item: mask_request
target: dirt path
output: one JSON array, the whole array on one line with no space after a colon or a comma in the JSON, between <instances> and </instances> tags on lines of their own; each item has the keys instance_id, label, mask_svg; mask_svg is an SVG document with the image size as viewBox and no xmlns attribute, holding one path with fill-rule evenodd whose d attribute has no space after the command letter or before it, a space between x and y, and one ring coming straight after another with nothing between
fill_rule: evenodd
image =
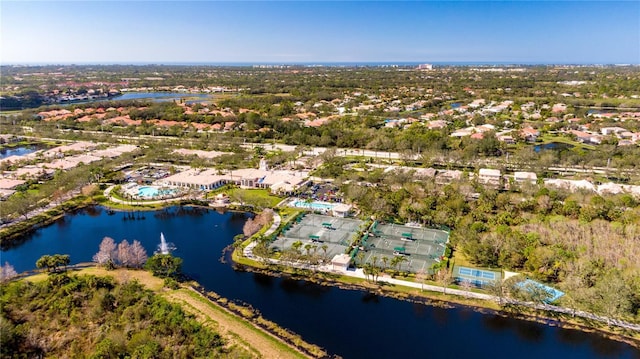
<instances>
[{"instance_id":1,"label":"dirt path","mask_svg":"<svg viewBox=\"0 0 640 359\"><path fill-rule=\"evenodd\" d=\"M169 300L180 303L184 309L200 317L204 317L205 321L214 322L216 326L216 330L233 345L234 344L244 348L253 354L257 357L268 358L305 358L302 354L296 355L291 351L282 350L279 346L279 341L268 334L239 318L233 316L209 301L203 297L201 301L191 296L186 291L175 291L165 294ZM197 292L193 292L195 295L200 296Z\"/></svg>"}]
</instances>

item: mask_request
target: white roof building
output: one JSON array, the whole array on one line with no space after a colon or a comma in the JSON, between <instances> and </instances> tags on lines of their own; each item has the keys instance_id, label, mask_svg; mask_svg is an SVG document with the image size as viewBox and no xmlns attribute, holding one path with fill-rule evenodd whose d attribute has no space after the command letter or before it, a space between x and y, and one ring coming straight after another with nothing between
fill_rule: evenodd
<instances>
[{"instance_id":1,"label":"white roof building","mask_svg":"<svg viewBox=\"0 0 640 359\"><path fill-rule=\"evenodd\" d=\"M351 261L351 257L347 254L342 253L344 254L339 254L334 256L331 261L331 265L333 270L347 270L348 267Z\"/></svg>"},{"instance_id":2,"label":"white roof building","mask_svg":"<svg viewBox=\"0 0 640 359\"><path fill-rule=\"evenodd\" d=\"M483 168L479 170L479 176L482 178L498 178L502 175L501 174L500 170L495 169L491 169Z\"/></svg>"},{"instance_id":3,"label":"white roof building","mask_svg":"<svg viewBox=\"0 0 640 359\"><path fill-rule=\"evenodd\" d=\"M289 193L293 192L307 181L308 176L308 172L300 171L290 171L264 170L249 168L235 170L222 173L215 169L208 169L204 170L190 169L162 179L161 183L173 186L185 187L203 190L211 190L227 183L233 183L244 188L259 188L270 189L275 192L285 193Z\"/></svg>"},{"instance_id":4,"label":"white roof building","mask_svg":"<svg viewBox=\"0 0 640 359\"><path fill-rule=\"evenodd\" d=\"M332 212L333 216L340 217L347 217L351 211L352 207L351 205L341 203L337 205L332 208Z\"/></svg>"},{"instance_id":5,"label":"white roof building","mask_svg":"<svg viewBox=\"0 0 640 359\"><path fill-rule=\"evenodd\" d=\"M501 174L500 170L495 169L491 169L481 168L478 173L478 177L479 181L486 184L499 185L500 183L501 178Z\"/></svg>"},{"instance_id":6,"label":"white roof building","mask_svg":"<svg viewBox=\"0 0 640 359\"><path fill-rule=\"evenodd\" d=\"M10 179L0 179L0 189L5 189L9 190L13 189L18 186L25 183L25 181L24 180Z\"/></svg>"},{"instance_id":7,"label":"white roof building","mask_svg":"<svg viewBox=\"0 0 640 359\"><path fill-rule=\"evenodd\" d=\"M525 182L536 183L537 181L537 177L536 173L530 172L514 172L514 180L517 182Z\"/></svg>"},{"instance_id":8,"label":"white roof building","mask_svg":"<svg viewBox=\"0 0 640 359\"><path fill-rule=\"evenodd\" d=\"M221 186L227 182L227 176L218 174L218 170L212 169L205 170L189 169L189 170L169 176L161 180L160 183L167 185L174 186L191 188L203 190L210 190Z\"/></svg>"},{"instance_id":9,"label":"white roof building","mask_svg":"<svg viewBox=\"0 0 640 359\"><path fill-rule=\"evenodd\" d=\"M12 177L19 178L38 178L44 175L54 174L52 173L56 172L52 169L35 166L26 166L17 169L14 173Z\"/></svg>"},{"instance_id":10,"label":"white roof building","mask_svg":"<svg viewBox=\"0 0 640 359\"><path fill-rule=\"evenodd\" d=\"M628 193L640 198L640 186L632 185L617 184L617 183L608 182L597 186L597 192L600 194L611 194Z\"/></svg>"},{"instance_id":11,"label":"white roof building","mask_svg":"<svg viewBox=\"0 0 640 359\"><path fill-rule=\"evenodd\" d=\"M178 154L187 156L192 155L194 155L201 158L205 158L210 159L218 157L225 154L229 154L228 152L210 151L199 150L183 149L177 149L172 152Z\"/></svg>"},{"instance_id":12,"label":"white roof building","mask_svg":"<svg viewBox=\"0 0 640 359\"><path fill-rule=\"evenodd\" d=\"M572 191L579 189L584 189L588 190L595 191L595 186L590 182L586 180L578 180L556 179L545 179L544 181L545 185L550 186L567 189Z\"/></svg>"},{"instance_id":13,"label":"white roof building","mask_svg":"<svg viewBox=\"0 0 640 359\"><path fill-rule=\"evenodd\" d=\"M436 174L436 183L442 184L445 183L449 183L456 180L460 180L462 177L462 173L464 172L457 170L438 170Z\"/></svg>"}]
</instances>

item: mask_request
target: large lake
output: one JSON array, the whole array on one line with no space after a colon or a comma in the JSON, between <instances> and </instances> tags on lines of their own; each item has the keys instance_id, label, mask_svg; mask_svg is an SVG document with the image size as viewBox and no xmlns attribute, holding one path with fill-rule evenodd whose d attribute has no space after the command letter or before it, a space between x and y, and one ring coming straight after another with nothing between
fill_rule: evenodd
<instances>
[{"instance_id":1,"label":"large lake","mask_svg":"<svg viewBox=\"0 0 640 359\"><path fill-rule=\"evenodd\" d=\"M127 92L120 95L107 98L98 98L87 100L64 102L60 105L69 105L84 104L98 102L114 101L135 100L149 100L153 102L157 102L174 101L183 99L187 99L185 103L190 104L209 101L214 97L210 94L200 93L160 92Z\"/></svg>"},{"instance_id":2,"label":"large lake","mask_svg":"<svg viewBox=\"0 0 640 359\"><path fill-rule=\"evenodd\" d=\"M306 340L324 347L331 353L347 358L561 358L639 358L640 352L628 345L605 339L598 335L569 330L477 312L467 308L445 309L380 297L362 291L346 290L234 270L231 265L219 262L223 248L232 242L233 236L241 232L248 214L229 212L223 214L205 209L172 207L161 211L141 213L146 219L124 220L125 213L109 214L104 208L94 207L67 216L55 223L25 236L20 245L0 251L1 262L9 261L19 272L35 268L35 260L45 254L70 254L73 263L90 261L103 237L108 235L118 241L139 239L150 254L156 249L162 232L168 241L174 243L177 248L174 254L184 259L184 271L199 281L204 287L225 297L249 303L267 318L298 333Z\"/></svg>"},{"instance_id":3,"label":"large lake","mask_svg":"<svg viewBox=\"0 0 640 359\"><path fill-rule=\"evenodd\" d=\"M151 100L159 102L164 101L171 101L188 98L191 99L186 102L188 103L209 100L213 97L209 94L195 93L184 93L162 92L128 92L118 96L114 97L109 100L136 100L140 99Z\"/></svg>"}]
</instances>

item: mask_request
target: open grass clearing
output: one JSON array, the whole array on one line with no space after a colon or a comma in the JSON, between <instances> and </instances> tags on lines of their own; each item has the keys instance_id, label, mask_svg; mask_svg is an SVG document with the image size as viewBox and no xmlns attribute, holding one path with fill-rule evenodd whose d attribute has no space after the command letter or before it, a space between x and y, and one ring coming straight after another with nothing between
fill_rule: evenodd
<instances>
[{"instance_id":1,"label":"open grass clearing","mask_svg":"<svg viewBox=\"0 0 640 359\"><path fill-rule=\"evenodd\" d=\"M212 198L221 193L228 195L231 201L240 203L244 205L249 205L266 208L273 208L282 201L284 197L277 196L270 193L269 189L245 189L233 187L227 185L212 191L207 194L207 198Z\"/></svg>"},{"instance_id":2,"label":"open grass clearing","mask_svg":"<svg viewBox=\"0 0 640 359\"><path fill-rule=\"evenodd\" d=\"M269 190L265 189L251 189L231 188L227 193L232 200L238 199L242 202L256 206L263 207L274 207L282 201L283 197L276 196L271 194Z\"/></svg>"},{"instance_id":3,"label":"open grass clearing","mask_svg":"<svg viewBox=\"0 0 640 359\"><path fill-rule=\"evenodd\" d=\"M168 292L163 295L169 300L178 303L186 310L202 319L206 322L210 320L215 323L216 328L224 338L256 354L256 357L273 358L305 358L305 356L263 331L254 327L252 324L236 316L231 314L194 292L188 289L179 289L179 290Z\"/></svg>"}]
</instances>

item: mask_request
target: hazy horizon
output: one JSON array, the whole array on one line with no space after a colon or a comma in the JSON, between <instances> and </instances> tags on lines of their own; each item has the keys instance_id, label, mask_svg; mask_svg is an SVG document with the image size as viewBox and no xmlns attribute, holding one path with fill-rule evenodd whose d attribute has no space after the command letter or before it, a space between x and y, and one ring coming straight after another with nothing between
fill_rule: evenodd
<instances>
[{"instance_id":1,"label":"hazy horizon","mask_svg":"<svg viewBox=\"0 0 640 359\"><path fill-rule=\"evenodd\" d=\"M130 2L112 1L1 1L0 6L0 64L219 64L406 63L528 64L640 64L640 1L539 1L336 1L329 2L265 1L228 2L224 1L134 1Z\"/></svg>"},{"instance_id":2,"label":"hazy horizon","mask_svg":"<svg viewBox=\"0 0 640 359\"><path fill-rule=\"evenodd\" d=\"M203 62L157 62L153 63L149 62L79 62L39 63L37 62L7 63L0 64L0 66L26 67L47 66L201 66L224 67L271 66L286 66L321 67L376 66L397 66L401 67L414 66L422 64L430 64L435 67L458 66L462 67L469 66L551 66L602 66L611 67L640 66L640 63L555 63L551 62L547 63L543 62L533 63L521 63L505 61L487 62L466 61L450 62L445 61L439 62L415 61L369 61L347 62L330 62L312 61L310 62Z\"/></svg>"}]
</instances>

